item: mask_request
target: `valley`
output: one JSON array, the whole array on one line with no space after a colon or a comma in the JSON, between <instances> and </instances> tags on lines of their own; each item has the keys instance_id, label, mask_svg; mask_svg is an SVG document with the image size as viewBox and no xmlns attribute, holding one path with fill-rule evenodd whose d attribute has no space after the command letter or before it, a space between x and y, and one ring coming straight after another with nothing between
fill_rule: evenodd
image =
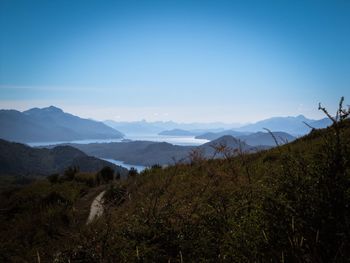
<instances>
[{"instance_id":1,"label":"valley","mask_svg":"<svg viewBox=\"0 0 350 263\"><path fill-rule=\"evenodd\" d=\"M288 263L350 263L350 0L295 1L291 0L172 0L168 1L150 0L0 0L0 263Z\"/></svg>"}]
</instances>

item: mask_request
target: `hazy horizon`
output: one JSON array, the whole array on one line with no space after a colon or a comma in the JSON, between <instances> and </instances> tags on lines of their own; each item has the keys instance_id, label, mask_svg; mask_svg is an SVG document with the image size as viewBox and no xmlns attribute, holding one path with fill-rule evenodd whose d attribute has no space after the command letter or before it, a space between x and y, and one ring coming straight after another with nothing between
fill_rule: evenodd
<instances>
[{"instance_id":1,"label":"hazy horizon","mask_svg":"<svg viewBox=\"0 0 350 263\"><path fill-rule=\"evenodd\" d=\"M303 116L308 119L320 120L328 117L324 116L326 115L321 115L321 118L314 118L307 116L303 114L293 115L282 115L270 116L266 118L252 121L240 122L236 122L214 121L208 121L204 122L198 121L178 121L169 119L161 120L157 119L153 120L145 119L146 118L140 119L127 120L115 119L97 119L87 116L80 115L76 113L70 112L66 110L55 105L50 105L42 107L33 107L21 109L7 108L0 108L0 110L17 110L22 112L36 108L42 109L51 107L60 108L63 112L77 116L82 118L89 119L97 121L104 122L112 121L118 123L124 123L142 122L153 123L162 122L164 123L169 122L173 122L179 124L222 124L226 126L231 125L232 128L235 128L267 119L273 118L286 117L296 117ZM219 128L221 127L216 127Z\"/></svg>"},{"instance_id":2,"label":"hazy horizon","mask_svg":"<svg viewBox=\"0 0 350 263\"><path fill-rule=\"evenodd\" d=\"M81 117L99 120L134 121L145 119L149 121L201 122L248 123L276 116L296 116L302 114L309 118L320 119L324 115L317 110L319 101L332 111L336 109L340 97L350 98L350 1L344 1L174 1L11 1L3 0L0 4L0 28L1 32L0 51L0 108L24 110L35 107L56 106Z\"/></svg>"}]
</instances>

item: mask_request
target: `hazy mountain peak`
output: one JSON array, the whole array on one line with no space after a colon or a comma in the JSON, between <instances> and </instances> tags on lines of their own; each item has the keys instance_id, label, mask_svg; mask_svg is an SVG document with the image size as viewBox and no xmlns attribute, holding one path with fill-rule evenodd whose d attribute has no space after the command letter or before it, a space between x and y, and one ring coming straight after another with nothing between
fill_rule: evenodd
<instances>
[{"instance_id":1,"label":"hazy mountain peak","mask_svg":"<svg viewBox=\"0 0 350 263\"><path fill-rule=\"evenodd\" d=\"M43 111L56 112L63 113L63 110L57 107L51 105L51 106L44 108L42 108Z\"/></svg>"},{"instance_id":2,"label":"hazy mountain peak","mask_svg":"<svg viewBox=\"0 0 350 263\"><path fill-rule=\"evenodd\" d=\"M23 112L1 112L0 119L0 123L4 128L0 130L0 137L9 141L28 142L62 141L93 139L119 138L123 137L123 134L112 128L107 126L103 123L82 118L63 112L63 110L54 106L50 106L43 108L33 108Z\"/></svg>"},{"instance_id":3,"label":"hazy mountain peak","mask_svg":"<svg viewBox=\"0 0 350 263\"><path fill-rule=\"evenodd\" d=\"M64 113L63 110L57 107L53 106L48 106L50 107L39 108L35 107L23 112L24 114L29 115L34 114L51 113Z\"/></svg>"},{"instance_id":4,"label":"hazy mountain peak","mask_svg":"<svg viewBox=\"0 0 350 263\"><path fill-rule=\"evenodd\" d=\"M297 115L299 116L277 117L269 118L264 120L258 121L258 122L243 126L236 130L241 131L246 131L255 132L260 131L264 128L268 128L272 131L282 131L297 136L306 134L310 132L310 128L305 125L304 122L314 124L312 123L320 124L316 127L321 128L328 127L328 123L326 119L326 121L309 119L303 115Z\"/></svg>"},{"instance_id":5,"label":"hazy mountain peak","mask_svg":"<svg viewBox=\"0 0 350 263\"><path fill-rule=\"evenodd\" d=\"M307 118L303 115L301 114L295 117L298 119L306 120Z\"/></svg>"},{"instance_id":6,"label":"hazy mountain peak","mask_svg":"<svg viewBox=\"0 0 350 263\"><path fill-rule=\"evenodd\" d=\"M209 144L213 145L214 144L223 144L225 145L238 144L239 141L234 137L230 135L225 135L221 137L208 143Z\"/></svg>"}]
</instances>

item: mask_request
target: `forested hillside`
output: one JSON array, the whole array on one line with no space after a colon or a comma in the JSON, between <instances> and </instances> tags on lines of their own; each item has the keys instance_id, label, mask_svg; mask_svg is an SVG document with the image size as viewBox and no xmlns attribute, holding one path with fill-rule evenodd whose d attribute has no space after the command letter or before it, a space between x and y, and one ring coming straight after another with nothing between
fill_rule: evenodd
<instances>
[{"instance_id":1,"label":"forested hillside","mask_svg":"<svg viewBox=\"0 0 350 263\"><path fill-rule=\"evenodd\" d=\"M56 173L63 173L68 167L79 167L80 172L94 172L101 169L106 166L112 167L123 175L127 175L127 169L115 165L109 162L87 155L79 150L69 146L56 146L51 149L43 148L33 148L23 144L10 142L0 139L0 176L22 176L26 177L31 176L47 176Z\"/></svg>"}]
</instances>

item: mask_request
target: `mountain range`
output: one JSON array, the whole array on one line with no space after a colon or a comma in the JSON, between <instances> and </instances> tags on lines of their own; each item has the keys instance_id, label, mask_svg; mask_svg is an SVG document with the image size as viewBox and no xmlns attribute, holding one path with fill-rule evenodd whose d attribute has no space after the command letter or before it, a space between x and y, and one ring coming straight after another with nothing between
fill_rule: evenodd
<instances>
[{"instance_id":1,"label":"mountain range","mask_svg":"<svg viewBox=\"0 0 350 263\"><path fill-rule=\"evenodd\" d=\"M74 166L79 168L80 172L95 172L106 166L108 166L121 173L123 176L127 174L127 169L124 168L88 155L77 149L69 146L57 146L51 149L43 148L33 148L23 144L10 142L0 139L0 175L19 175L24 176L28 175L43 176L55 173L62 173L66 168Z\"/></svg>"},{"instance_id":2,"label":"mountain range","mask_svg":"<svg viewBox=\"0 0 350 263\"><path fill-rule=\"evenodd\" d=\"M218 122L210 123L179 123L171 121L163 121L149 122L145 120L140 121L126 122L119 122L111 120L107 120L103 122L109 126L122 132L126 134L157 134L164 131L169 130L184 130L197 133L196 134L204 133L206 131L210 131L217 132L234 127L239 127L239 124L235 123L230 123L232 124Z\"/></svg>"},{"instance_id":3,"label":"mountain range","mask_svg":"<svg viewBox=\"0 0 350 263\"><path fill-rule=\"evenodd\" d=\"M49 107L40 109L39 108L35 108L22 112L14 110L0 110L0 123L1 127L0 132L0 138L11 141L22 142L35 142L58 141L66 141L90 139L101 139L122 138L124 134L100 122L88 119L84 119L62 111L62 110L53 106Z\"/></svg>"},{"instance_id":4,"label":"mountain range","mask_svg":"<svg viewBox=\"0 0 350 263\"><path fill-rule=\"evenodd\" d=\"M232 130L228 130L218 133L207 133L194 137L200 139L215 140L223 136L227 135L232 136L252 146L276 146L276 140L278 144L284 144L287 142L292 142L297 138L285 132L271 132L271 134L267 132L256 132L252 133L246 132L241 132Z\"/></svg>"},{"instance_id":5,"label":"mountain range","mask_svg":"<svg viewBox=\"0 0 350 263\"><path fill-rule=\"evenodd\" d=\"M250 134L250 132L241 132L233 130L223 130L225 131L217 132L208 132L195 136L196 139L199 139L214 140L226 135L229 135L235 137L244 136Z\"/></svg>"},{"instance_id":6,"label":"mountain range","mask_svg":"<svg viewBox=\"0 0 350 263\"><path fill-rule=\"evenodd\" d=\"M325 128L331 125L331 120L328 118L317 120L309 119L302 115L294 117L288 116L290 117L275 117L256 122L256 123L245 125L239 128L235 129L236 131L251 132L257 132L261 131L266 128L272 131L279 131L288 133L292 135L297 136L304 135L310 132L311 129L304 123L306 123L314 128Z\"/></svg>"},{"instance_id":7,"label":"mountain range","mask_svg":"<svg viewBox=\"0 0 350 263\"><path fill-rule=\"evenodd\" d=\"M183 130L184 129L173 129L171 130L166 130L159 133L158 134L158 135L175 136L195 136L199 134L201 132Z\"/></svg>"},{"instance_id":8,"label":"mountain range","mask_svg":"<svg viewBox=\"0 0 350 263\"><path fill-rule=\"evenodd\" d=\"M331 121L327 118L318 120L306 118L303 114L298 116L274 117L262 120L254 123L243 125L219 123L176 123L171 121L167 122L148 122L144 120L136 122L127 122L105 121L104 123L127 134L155 134L171 136L197 136L197 138L210 138L210 140L218 138L224 135L230 135L234 136L247 135L248 133L261 132L265 128L275 132L278 131L287 133L296 136L304 135L309 133L311 129L305 123L315 128L325 128L331 124ZM217 135L206 133L218 133Z\"/></svg>"},{"instance_id":9,"label":"mountain range","mask_svg":"<svg viewBox=\"0 0 350 263\"><path fill-rule=\"evenodd\" d=\"M51 106L42 109L36 108L21 112L16 110L0 110L0 138L11 141L28 143L41 142L52 142L82 140L93 139L119 139L123 137L124 133L128 135L137 134L156 134L168 136L195 136L199 139L204 139L213 140L221 137L225 135L230 135L246 141L252 145L273 145L273 141L271 137L262 142L258 141L247 136L252 133L261 132L265 127L274 132L280 132L279 136L289 141L293 140L293 137L308 134L311 129L305 123L315 128L324 128L330 125L331 121L327 118L319 120L309 119L302 115L294 117L275 117L238 127L237 124L213 123L178 123L170 121L164 122L160 121L154 122L148 122L144 120L136 122L119 122L111 121L100 122L89 119L84 119L65 112L57 107ZM260 138L263 134L254 135Z\"/></svg>"},{"instance_id":10,"label":"mountain range","mask_svg":"<svg viewBox=\"0 0 350 263\"><path fill-rule=\"evenodd\" d=\"M98 157L99 158L112 159L119 160L129 164L148 166L151 166L155 164L164 165L174 164L176 162L188 162L190 153L196 151L201 154L205 158L212 158L215 155L216 159L223 156L219 153L215 154L215 149L218 146L225 146L231 150L239 148L246 152L252 152L263 149L269 148L269 146L264 146L254 147L231 136L227 135L199 146L181 146L163 142L140 141L124 142L102 143L80 144L63 144L68 145L78 149L89 155Z\"/></svg>"}]
</instances>

